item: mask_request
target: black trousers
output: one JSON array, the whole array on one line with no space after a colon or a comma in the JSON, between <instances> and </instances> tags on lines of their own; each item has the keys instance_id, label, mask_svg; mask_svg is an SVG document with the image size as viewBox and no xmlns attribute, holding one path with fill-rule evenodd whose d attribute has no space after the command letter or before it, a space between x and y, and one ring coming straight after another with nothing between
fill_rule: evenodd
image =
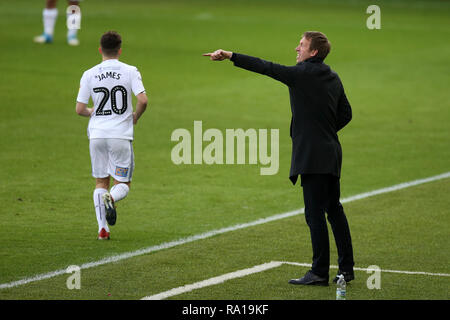
<instances>
[{"instance_id":1,"label":"black trousers","mask_svg":"<svg viewBox=\"0 0 450 320\"><path fill-rule=\"evenodd\" d=\"M310 229L313 253L312 272L319 276L329 278L330 252L328 230L325 215L327 212L327 217L332 229L337 249L339 270L347 272L353 272L354 265L352 243L349 227L340 199L340 181L338 177L327 174L302 174L301 177L305 207L305 216L306 222Z\"/></svg>"}]
</instances>

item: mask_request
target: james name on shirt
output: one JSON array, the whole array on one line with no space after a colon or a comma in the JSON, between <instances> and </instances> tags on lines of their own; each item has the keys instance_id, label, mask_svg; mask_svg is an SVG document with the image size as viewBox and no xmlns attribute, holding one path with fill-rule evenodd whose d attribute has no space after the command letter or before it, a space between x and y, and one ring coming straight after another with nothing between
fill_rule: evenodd
<instances>
[{"instance_id":1,"label":"james name on shirt","mask_svg":"<svg viewBox=\"0 0 450 320\"><path fill-rule=\"evenodd\" d=\"M101 81L104 79L110 78L112 79L119 80L121 76L121 74L116 72L113 72L109 71L111 72L106 72L95 75L95 78Z\"/></svg>"}]
</instances>

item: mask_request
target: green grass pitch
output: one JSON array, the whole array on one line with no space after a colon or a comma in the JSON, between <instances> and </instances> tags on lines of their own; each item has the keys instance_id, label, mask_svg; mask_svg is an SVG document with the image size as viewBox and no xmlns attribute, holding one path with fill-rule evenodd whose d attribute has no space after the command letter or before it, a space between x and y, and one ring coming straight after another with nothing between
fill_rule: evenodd
<instances>
[{"instance_id":1,"label":"green grass pitch","mask_svg":"<svg viewBox=\"0 0 450 320\"><path fill-rule=\"evenodd\" d=\"M301 189L288 181L291 142L289 136L290 110L287 88L274 80L236 68L230 62L212 63L201 54L219 48L249 54L290 66L296 63L294 50L304 30L320 30L328 35L333 48L326 62L340 75L353 109L353 120L339 135L343 148L342 197L349 196L450 171L450 46L449 39L450 3L443 1L376 1L381 9L381 30L366 29L368 1L138 1L82 1L82 28L79 33L80 47L69 47L65 41L65 2L61 0L53 45L35 45L31 39L42 31L42 9L45 1L1 1L0 6L0 70L1 123L0 130L0 285L128 252L251 221L304 207ZM81 290L69 290L66 286L68 274L0 290L0 299L136 299L271 261L311 262L311 246L305 218L301 215L239 230L81 271ZM82 72L99 62L98 45L102 32L113 29L123 35L122 61L139 67L149 98L149 108L136 127L134 146L136 165L129 197L119 204L117 225L111 228L111 241L96 241L97 225L92 200L93 187L86 130L88 120L75 114L75 101ZM344 204L353 237L356 267L377 265L384 269L450 274L450 178L429 183ZM204 128L280 129L280 168L276 175L260 176L260 165L174 165L171 160L171 132L180 127L192 131L194 122L201 119ZM307 267L283 266L175 296L169 299L321 299L335 299L335 288L298 288L286 282L307 272ZM450 277L383 273L380 291L366 288L367 272L356 271L356 280L348 286L348 299L449 299ZM331 232L332 265L337 259Z\"/></svg>"}]
</instances>

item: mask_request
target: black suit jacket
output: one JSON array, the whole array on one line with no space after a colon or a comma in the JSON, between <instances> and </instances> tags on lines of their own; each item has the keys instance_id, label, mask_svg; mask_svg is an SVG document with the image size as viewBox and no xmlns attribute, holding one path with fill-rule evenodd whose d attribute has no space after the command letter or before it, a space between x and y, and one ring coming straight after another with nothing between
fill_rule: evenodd
<instances>
[{"instance_id":1,"label":"black suit jacket","mask_svg":"<svg viewBox=\"0 0 450 320\"><path fill-rule=\"evenodd\" d=\"M285 66L242 54L233 53L231 60L235 66L271 77L287 85L289 89L291 109L292 113L290 132L292 140L292 152L290 174L291 181L295 185L299 174L330 174L340 177L342 160L342 149L336 133L352 119L352 112L351 107L344 92L343 86L337 74L319 58L314 57L301 62L294 66Z\"/></svg>"}]
</instances>

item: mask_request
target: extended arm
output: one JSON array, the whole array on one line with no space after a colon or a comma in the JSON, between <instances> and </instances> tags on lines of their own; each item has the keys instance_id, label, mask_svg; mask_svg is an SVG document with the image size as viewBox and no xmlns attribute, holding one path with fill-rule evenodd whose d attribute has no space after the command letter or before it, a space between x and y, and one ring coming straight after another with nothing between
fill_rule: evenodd
<instances>
[{"instance_id":1,"label":"extended arm","mask_svg":"<svg viewBox=\"0 0 450 320\"><path fill-rule=\"evenodd\" d=\"M220 49L210 53L203 54L203 56L209 56L212 61L221 61L227 59L233 61L235 66L271 77L289 86L293 84L295 80L296 76L296 71L294 67L285 66L268 61L258 58L242 54L234 53L230 51Z\"/></svg>"},{"instance_id":2,"label":"extended arm","mask_svg":"<svg viewBox=\"0 0 450 320\"><path fill-rule=\"evenodd\" d=\"M211 61L221 61L227 59L231 59L231 58L233 54L231 51L227 51L220 49L217 50L211 53L206 53L202 55L205 56L209 56Z\"/></svg>"}]
</instances>

